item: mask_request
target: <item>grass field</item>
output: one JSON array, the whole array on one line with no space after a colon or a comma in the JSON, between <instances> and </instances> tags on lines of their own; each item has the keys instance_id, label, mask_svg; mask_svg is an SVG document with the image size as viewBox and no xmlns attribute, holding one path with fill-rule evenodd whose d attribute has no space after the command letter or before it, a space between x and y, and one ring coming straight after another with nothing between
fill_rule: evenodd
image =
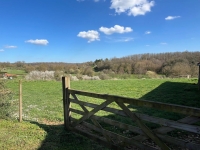
<instances>
[{"instance_id":1,"label":"grass field","mask_svg":"<svg viewBox=\"0 0 200 150\"><path fill-rule=\"evenodd\" d=\"M7 72L10 74L24 75L27 74L24 70L20 70L12 69L7 69L2 71Z\"/></svg>"},{"instance_id":2,"label":"grass field","mask_svg":"<svg viewBox=\"0 0 200 150\"><path fill-rule=\"evenodd\" d=\"M19 123L16 121L12 121L0 120L0 132L4 134L0 134L0 149L21 149L27 146L27 149L106 149L94 143L81 136L73 134L69 131L64 131L62 126L63 120L62 93L62 86L61 82L53 81L23 81L22 85L23 91L23 115L24 123ZM113 80L91 81L77 81L71 82L71 88L74 89L94 92L99 93L109 94L148 100L185 105L200 108L199 98L200 100L200 94L196 84L198 79L134 79L130 80L126 80ZM12 112L13 112L12 116L16 119L18 118L18 96L19 90L18 88L19 84L18 80L9 80L7 83L7 87L11 89L14 93L12 103L13 103ZM156 116L165 116L170 119L177 119L182 116L174 115L167 115L154 110L150 110L142 108L136 108L138 112L141 112ZM3 142L6 135L8 142ZM92 101L92 99L88 99L88 101ZM105 115L104 113L99 115Z\"/></svg>"}]
</instances>

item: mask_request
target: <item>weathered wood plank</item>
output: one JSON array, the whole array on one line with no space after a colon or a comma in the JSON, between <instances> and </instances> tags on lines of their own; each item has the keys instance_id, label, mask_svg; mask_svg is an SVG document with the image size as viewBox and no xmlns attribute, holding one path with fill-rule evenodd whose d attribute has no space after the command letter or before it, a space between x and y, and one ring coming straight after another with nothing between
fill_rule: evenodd
<instances>
[{"instance_id":1,"label":"weathered wood plank","mask_svg":"<svg viewBox=\"0 0 200 150\"><path fill-rule=\"evenodd\" d=\"M165 135L158 133L154 133L161 139L163 139L161 140L167 143L169 143L180 147L191 150L198 150L200 146L200 144L195 143L187 141L173 137L166 135ZM134 139L139 141L143 141L147 139L149 139L143 135L139 135L139 136L134 137Z\"/></svg>"},{"instance_id":2,"label":"weathered wood plank","mask_svg":"<svg viewBox=\"0 0 200 150\"><path fill-rule=\"evenodd\" d=\"M102 133L108 132L104 129L103 129L99 123L95 120L101 121L113 125L117 123L116 121L110 121L110 119L101 117L94 115L97 111L102 110L124 116L129 116L132 120L137 122L141 130L134 132L140 134L139 136L134 136L131 140L137 141L143 140L148 138L147 135L154 141L163 149L169 149L162 141L176 145L186 148L192 149L196 149L200 147L200 145L195 143L189 143L186 141L165 135L160 134L165 133L172 131L176 128L182 130L196 133L200 133L200 127L193 125L188 125L196 122L200 120L200 108L189 107L178 105L156 102L144 100L140 100L132 98L128 98L119 96L112 95L102 94L91 93L87 92L68 89L68 93L75 95L74 98L69 100L80 105L84 112L77 110L74 111L80 113L84 114L75 124L75 122L71 125L76 125L79 123L85 124L84 120L88 118L92 120L95 125L89 124L93 126L97 130ZM193 117L184 118L180 120L176 121L155 117L150 116L138 113L133 113L122 103L127 103L133 105L152 108L173 112L189 115L192 115ZM75 94L77 94L106 100L107 101L114 101L124 110L122 111L114 108L106 107L108 104L98 110L94 110L99 106L95 104L79 101ZM140 120L156 123L165 126L154 130L154 133L145 126ZM125 128L125 129L129 128L134 130L139 127L132 127L126 125L122 123L118 123L118 127ZM90 113L85 106L88 106L94 108ZM110 131L106 134L112 137L115 133L111 136ZM122 137L118 136L121 138L122 142L121 144L125 143ZM72 107L69 111L73 111ZM162 140L160 142L159 138ZM104 141L107 141L104 139L103 137Z\"/></svg>"},{"instance_id":3,"label":"weathered wood plank","mask_svg":"<svg viewBox=\"0 0 200 150\"><path fill-rule=\"evenodd\" d=\"M190 150L198 150L200 148L200 144L198 144L194 143L179 139L169 136L160 134L155 134L164 141L168 143L170 143L174 145L179 146L183 148L186 148Z\"/></svg>"},{"instance_id":4,"label":"weathered wood plank","mask_svg":"<svg viewBox=\"0 0 200 150\"><path fill-rule=\"evenodd\" d=\"M195 133L198 133L199 135L200 131L200 126L185 124L186 123L181 123L179 122L166 119L154 117L150 116L137 113L137 115L136 113L137 117L145 121L146 121L158 124L165 126L174 128L187 131Z\"/></svg>"},{"instance_id":5,"label":"weathered wood plank","mask_svg":"<svg viewBox=\"0 0 200 150\"><path fill-rule=\"evenodd\" d=\"M155 134L164 141L171 144L178 146L180 146L184 148L187 148L191 150L195 150L199 149L200 145L200 144L189 142L184 140L175 138L170 136L164 135L157 133ZM117 139L118 140L124 141L125 143L132 144L138 147L142 149L144 149L144 148L139 141L144 141L140 139L144 137L144 135L142 136L141 134L140 138L139 137L139 136L131 138L132 139L124 137L113 132L109 131L108 130L110 136ZM81 123L81 124L91 129L96 131L100 132L102 131L97 128L95 128L88 123L84 122ZM72 121L73 121L77 120L73 118ZM133 144L132 141L133 141L137 141ZM148 139L149 138L145 138L144 140ZM117 137L118 136L120 137ZM138 144L140 145L137 145ZM148 150L148 147L147 148Z\"/></svg>"},{"instance_id":6,"label":"weathered wood plank","mask_svg":"<svg viewBox=\"0 0 200 150\"><path fill-rule=\"evenodd\" d=\"M64 127L67 128L67 122L66 118L67 114L66 103L66 96L67 98L66 89L66 82L65 77L62 77L62 89L63 93L62 91L63 95L63 104L64 118Z\"/></svg>"},{"instance_id":7,"label":"weathered wood plank","mask_svg":"<svg viewBox=\"0 0 200 150\"><path fill-rule=\"evenodd\" d=\"M109 119L110 118L101 117L94 115L92 115L91 118L94 119L95 119L104 123L108 123L107 124L115 126L125 130L129 130L135 133L142 134L143 134L143 132L140 128L130 125L117 121ZM71 111L78 114L84 115L84 111L83 113L82 111L71 108Z\"/></svg>"},{"instance_id":8,"label":"weathered wood plank","mask_svg":"<svg viewBox=\"0 0 200 150\"><path fill-rule=\"evenodd\" d=\"M76 123L73 123L73 126L75 126L85 120L89 118L91 118L89 117L95 114L95 113L104 108L108 105L114 101L106 101L96 107L91 111L85 114L84 115L84 116L79 119Z\"/></svg>"},{"instance_id":9,"label":"weathered wood plank","mask_svg":"<svg viewBox=\"0 0 200 150\"><path fill-rule=\"evenodd\" d=\"M121 144L122 143L126 143L132 145L134 145L141 149L150 150L155 150L155 148L151 147L150 147L139 142L133 139L128 138L123 136L110 131L104 129L105 131L105 133L106 131L108 135L118 141L122 141L118 144L120 144L119 146L121 146ZM91 124L84 122L82 124L87 127L98 132L100 132L102 131L98 129L100 128L97 128ZM116 145L119 143L115 143ZM122 145L123 147L124 145L122 144Z\"/></svg>"},{"instance_id":10,"label":"weathered wood plank","mask_svg":"<svg viewBox=\"0 0 200 150\"><path fill-rule=\"evenodd\" d=\"M188 116L188 117L178 120L177 122L185 123L190 124L196 123L196 122L200 121L200 118L192 116ZM175 128L167 127L164 126L153 130L153 132L155 132L157 134L167 134L165 133L170 132L174 130L175 130ZM133 137L137 140L141 141L141 142L147 139L148 139L148 137L141 133L141 134L135 137Z\"/></svg>"},{"instance_id":11,"label":"weathered wood plank","mask_svg":"<svg viewBox=\"0 0 200 150\"><path fill-rule=\"evenodd\" d=\"M141 149L150 150L156 150L155 148L151 147L150 147L139 142L133 139L128 138L113 132L104 129L110 137L112 137L115 142L115 143L112 144L116 145L120 147L121 146L130 145L134 145ZM90 130L93 130L98 132L101 133L101 130L97 127L91 124L84 121L81 123L80 124L86 127ZM75 121L77 120L73 118L72 120Z\"/></svg>"},{"instance_id":12,"label":"weathered wood plank","mask_svg":"<svg viewBox=\"0 0 200 150\"><path fill-rule=\"evenodd\" d=\"M104 136L107 140L108 142L112 142L112 141L105 131L104 131L102 127L96 120L91 118L91 120L99 129L100 127L100 129ZM85 106L80 104L79 104L84 111L85 113L89 113L89 112ZM72 95L75 99L75 100L79 101L75 94L72 94ZM84 115L84 114L83 113L83 115Z\"/></svg>"},{"instance_id":13,"label":"weathered wood plank","mask_svg":"<svg viewBox=\"0 0 200 150\"><path fill-rule=\"evenodd\" d=\"M100 143L105 146L114 150L122 150L122 148L121 148L116 145L110 143L106 141L107 140L94 134L88 132L88 131L80 129L81 128L75 127L70 127L70 131L71 130L86 137L91 139L99 143Z\"/></svg>"},{"instance_id":14,"label":"weathered wood plank","mask_svg":"<svg viewBox=\"0 0 200 150\"><path fill-rule=\"evenodd\" d=\"M142 120L158 124L168 127L174 128L187 131L200 134L200 127L198 126L186 124L184 124L188 122L181 122L183 123L175 121L174 121L167 119L162 118L154 117L148 115L137 113L135 113L136 116ZM118 114L124 116L128 116L122 111L114 108L106 107L103 109L102 110L113 113ZM79 101L73 100L70 101L73 102L77 104L81 104L86 106L94 108L99 105L86 102ZM164 126L163 129L161 130L164 130ZM167 129L166 127L165 129Z\"/></svg>"},{"instance_id":15,"label":"weathered wood plank","mask_svg":"<svg viewBox=\"0 0 200 150\"><path fill-rule=\"evenodd\" d=\"M146 125L142 123L138 117L133 113L122 103L116 102L123 110L131 119L135 120L139 127L143 130L145 134L151 138L161 149L165 150L169 150L169 147L156 136Z\"/></svg>"},{"instance_id":16,"label":"weathered wood plank","mask_svg":"<svg viewBox=\"0 0 200 150\"><path fill-rule=\"evenodd\" d=\"M65 107L66 111L66 124L68 128L70 124L70 118L71 114L70 110L71 104L70 105L70 100L69 96L70 98L70 93L68 92L69 88L66 88L66 103Z\"/></svg>"},{"instance_id":17,"label":"weathered wood plank","mask_svg":"<svg viewBox=\"0 0 200 150\"><path fill-rule=\"evenodd\" d=\"M78 103L83 110L84 112L88 112L88 111L83 104ZM74 93L71 94L77 102L79 101L77 97Z\"/></svg>"},{"instance_id":18,"label":"weathered wood plank","mask_svg":"<svg viewBox=\"0 0 200 150\"><path fill-rule=\"evenodd\" d=\"M131 98L124 97L112 95L105 94L101 94L93 93L89 92L81 91L70 89L70 91L68 92L72 93L86 96L91 97L102 99L110 100L113 101L113 100L117 102L124 103L132 104L133 105L146 107L153 108L161 110L165 110L166 111L179 113L187 115L197 116L200 117L200 108L190 107L180 105L170 104L158 102L150 101L146 100L142 100Z\"/></svg>"},{"instance_id":19,"label":"weathered wood plank","mask_svg":"<svg viewBox=\"0 0 200 150\"><path fill-rule=\"evenodd\" d=\"M70 77L62 77L63 91L63 103L65 111L64 110L64 114L65 120L64 118L65 123L65 127L68 128L69 128L70 120L71 113L70 110L71 105L70 104L70 93L68 92L70 88Z\"/></svg>"},{"instance_id":20,"label":"weathered wood plank","mask_svg":"<svg viewBox=\"0 0 200 150\"><path fill-rule=\"evenodd\" d=\"M188 124L193 124L199 121L200 121L200 118L199 117L189 116L188 117L178 120L177 122ZM174 130L174 128L168 127L162 126L164 127L161 127L157 129L153 130L156 132L164 134L165 133L170 132ZM198 129L197 132L194 133L199 133L199 131ZM190 126L187 126L188 129ZM195 126L192 126L193 129ZM186 131L188 131L187 129ZM199 129L199 126L198 127Z\"/></svg>"}]
</instances>

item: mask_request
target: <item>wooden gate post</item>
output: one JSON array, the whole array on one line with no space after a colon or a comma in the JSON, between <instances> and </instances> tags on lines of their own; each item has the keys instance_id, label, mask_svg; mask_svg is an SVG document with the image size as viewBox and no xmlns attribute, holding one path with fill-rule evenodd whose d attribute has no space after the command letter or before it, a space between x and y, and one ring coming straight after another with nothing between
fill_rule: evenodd
<instances>
[{"instance_id":1,"label":"wooden gate post","mask_svg":"<svg viewBox=\"0 0 200 150\"><path fill-rule=\"evenodd\" d=\"M69 97L70 95L68 91L69 88L70 90L70 77L62 77L62 81L63 97L63 103L64 119L64 126L66 130L69 126L70 120L70 114L71 116L70 111L70 101Z\"/></svg>"},{"instance_id":2,"label":"wooden gate post","mask_svg":"<svg viewBox=\"0 0 200 150\"><path fill-rule=\"evenodd\" d=\"M196 66L199 66L199 70L198 79L198 89L200 92L200 62L196 64L198 65Z\"/></svg>"}]
</instances>

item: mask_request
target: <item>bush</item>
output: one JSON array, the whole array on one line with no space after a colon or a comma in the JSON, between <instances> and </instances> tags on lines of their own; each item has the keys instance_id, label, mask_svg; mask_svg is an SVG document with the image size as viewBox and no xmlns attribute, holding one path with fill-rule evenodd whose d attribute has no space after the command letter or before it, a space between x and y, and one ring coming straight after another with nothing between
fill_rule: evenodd
<instances>
[{"instance_id":1,"label":"bush","mask_svg":"<svg viewBox=\"0 0 200 150\"><path fill-rule=\"evenodd\" d=\"M63 75L64 77L64 73L61 71L55 71L54 74L54 79L57 81L61 81L62 77Z\"/></svg>"},{"instance_id":2,"label":"bush","mask_svg":"<svg viewBox=\"0 0 200 150\"><path fill-rule=\"evenodd\" d=\"M76 76L79 80L83 80L82 75L81 74L77 74Z\"/></svg>"},{"instance_id":3,"label":"bush","mask_svg":"<svg viewBox=\"0 0 200 150\"><path fill-rule=\"evenodd\" d=\"M103 73L101 73L100 72L99 77L101 80L107 80L111 78L107 75L108 74Z\"/></svg>"},{"instance_id":4,"label":"bush","mask_svg":"<svg viewBox=\"0 0 200 150\"><path fill-rule=\"evenodd\" d=\"M94 74L94 72L92 68L88 67L84 69L83 74L89 76L93 76Z\"/></svg>"},{"instance_id":5,"label":"bush","mask_svg":"<svg viewBox=\"0 0 200 150\"><path fill-rule=\"evenodd\" d=\"M82 78L84 80L100 80L99 76L95 76L91 77L86 75L83 75Z\"/></svg>"},{"instance_id":6,"label":"bush","mask_svg":"<svg viewBox=\"0 0 200 150\"><path fill-rule=\"evenodd\" d=\"M73 81L77 81L80 80L76 77L78 76L72 76L70 73L69 77L70 75L70 80Z\"/></svg>"},{"instance_id":7,"label":"bush","mask_svg":"<svg viewBox=\"0 0 200 150\"><path fill-rule=\"evenodd\" d=\"M27 76L26 74L25 79L28 80L54 80L54 72L56 71L43 71L45 72L41 71L31 71Z\"/></svg>"},{"instance_id":8,"label":"bush","mask_svg":"<svg viewBox=\"0 0 200 150\"><path fill-rule=\"evenodd\" d=\"M5 119L9 117L10 115L10 108L11 104L10 100L12 99L12 92L10 90L6 89L5 84L5 80L0 80L0 119Z\"/></svg>"},{"instance_id":9,"label":"bush","mask_svg":"<svg viewBox=\"0 0 200 150\"><path fill-rule=\"evenodd\" d=\"M160 76L155 72L151 71L147 71L146 74L149 78L159 78Z\"/></svg>"}]
</instances>

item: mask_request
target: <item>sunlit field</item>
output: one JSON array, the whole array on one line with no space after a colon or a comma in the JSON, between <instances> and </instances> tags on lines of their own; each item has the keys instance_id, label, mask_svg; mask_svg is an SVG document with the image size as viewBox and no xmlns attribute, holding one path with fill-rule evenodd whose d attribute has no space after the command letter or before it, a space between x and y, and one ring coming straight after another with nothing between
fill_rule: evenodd
<instances>
[{"instance_id":1,"label":"sunlit field","mask_svg":"<svg viewBox=\"0 0 200 150\"><path fill-rule=\"evenodd\" d=\"M82 148L89 148L90 141L81 136L75 135L69 132L63 130L63 113L62 90L62 83L57 81L22 81L23 117L23 124L17 123L18 115L19 80L15 79L16 80L8 80L6 84L14 93L12 100L12 111L11 117L16 121L1 121L0 126L0 130L5 131L0 135L0 139L3 139L5 135L10 139L9 142L0 143L0 148L9 149L9 144L14 147L10 149L18 149L25 147L29 144L31 149L35 149L36 147L49 148L48 146L52 145L44 144L44 141L53 142L56 149L57 148L64 149L67 147L71 149L75 148L82 149L76 145L73 145L73 140L70 142L63 139L65 141L53 139L53 135L60 139L69 137L73 139L81 139L80 142L85 141ZM98 93L122 96L155 101L196 107L200 107L200 103L198 101L200 97L197 85L197 79L129 79L125 80L103 80L93 81L95 80L87 81L71 81L71 88L74 89ZM165 117L171 119L179 119L180 116L173 116L164 114L156 111L134 107L138 112L161 117ZM101 149L97 144L93 144L94 148ZM97 101L87 97L88 101ZM81 99L86 99L85 97L78 97ZM104 113L98 115L104 116ZM76 105L72 105L72 107L76 107Z\"/></svg>"}]
</instances>

